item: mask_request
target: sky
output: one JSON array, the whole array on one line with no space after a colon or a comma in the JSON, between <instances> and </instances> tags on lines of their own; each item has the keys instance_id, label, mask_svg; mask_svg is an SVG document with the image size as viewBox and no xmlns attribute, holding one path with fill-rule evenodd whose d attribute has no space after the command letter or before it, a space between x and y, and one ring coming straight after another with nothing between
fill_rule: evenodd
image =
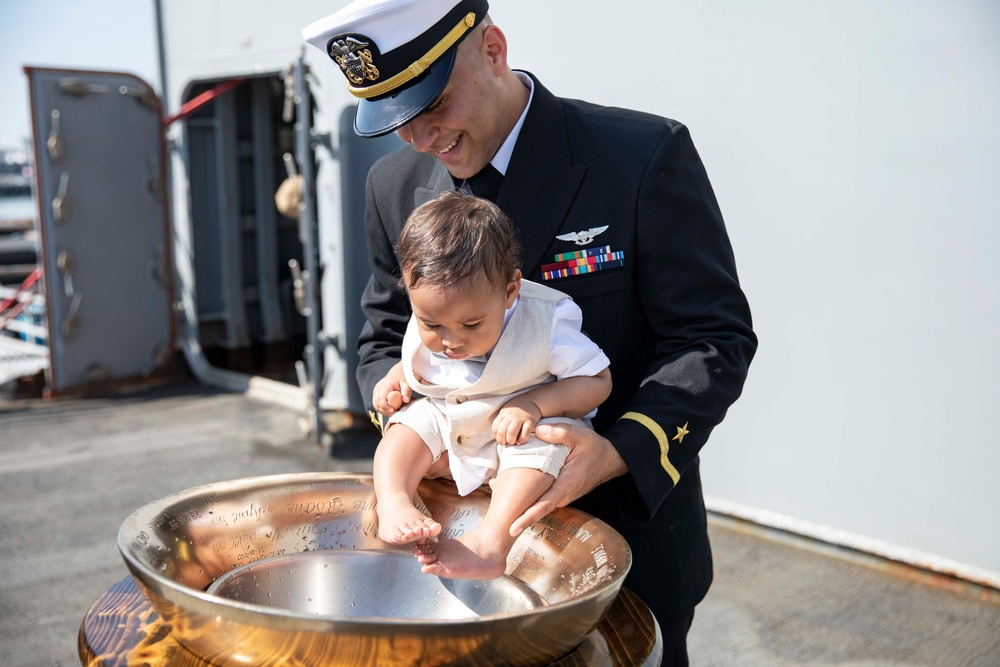
<instances>
[{"instance_id":1,"label":"sky","mask_svg":"<svg viewBox=\"0 0 1000 667\"><path fill-rule=\"evenodd\" d=\"M27 79L22 69L24 65L120 71L138 75L159 91L154 0L0 0L0 88L4 102L0 112L0 148L22 148L31 131Z\"/></svg>"}]
</instances>

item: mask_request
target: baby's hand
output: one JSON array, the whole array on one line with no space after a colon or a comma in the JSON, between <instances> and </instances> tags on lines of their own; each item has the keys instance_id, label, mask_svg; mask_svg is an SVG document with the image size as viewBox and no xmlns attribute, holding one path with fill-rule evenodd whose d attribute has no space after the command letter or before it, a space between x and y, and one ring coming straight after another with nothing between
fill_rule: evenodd
<instances>
[{"instance_id":1,"label":"baby's hand","mask_svg":"<svg viewBox=\"0 0 1000 667\"><path fill-rule=\"evenodd\" d=\"M397 412L402 406L410 401L412 395L412 391L405 379L401 363L396 363L384 378L377 383L373 391L373 406L381 415L390 416Z\"/></svg>"},{"instance_id":2,"label":"baby's hand","mask_svg":"<svg viewBox=\"0 0 1000 667\"><path fill-rule=\"evenodd\" d=\"M533 431L535 426L542 416L540 411L536 404L524 396L518 396L507 402L500 410L491 427L492 435L499 445L505 445L524 444Z\"/></svg>"}]
</instances>

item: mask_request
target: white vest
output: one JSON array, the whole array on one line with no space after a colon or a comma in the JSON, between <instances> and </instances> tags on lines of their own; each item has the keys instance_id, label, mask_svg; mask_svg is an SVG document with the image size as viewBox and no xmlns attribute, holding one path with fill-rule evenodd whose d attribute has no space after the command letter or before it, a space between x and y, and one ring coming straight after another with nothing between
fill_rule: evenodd
<instances>
[{"instance_id":1,"label":"white vest","mask_svg":"<svg viewBox=\"0 0 1000 667\"><path fill-rule=\"evenodd\" d=\"M402 346L403 369L411 388L436 403L439 409L447 415L450 426L448 449L455 455L480 465L496 465L496 444L491 435L490 426L497 412L510 398L557 379L550 373L551 335L556 302L568 297L563 293L527 280L522 280L518 304L491 355L479 380L468 386L456 389L421 383L413 372L413 361L421 343L415 319L411 317Z\"/></svg>"}]
</instances>

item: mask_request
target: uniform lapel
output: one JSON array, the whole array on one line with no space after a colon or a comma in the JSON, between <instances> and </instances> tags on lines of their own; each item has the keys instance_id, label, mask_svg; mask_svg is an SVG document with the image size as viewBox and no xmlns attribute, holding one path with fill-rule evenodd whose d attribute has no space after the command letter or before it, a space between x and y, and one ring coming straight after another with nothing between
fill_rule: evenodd
<instances>
[{"instance_id":1,"label":"uniform lapel","mask_svg":"<svg viewBox=\"0 0 1000 667\"><path fill-rule=\"evenodd\" d=\"M522 270L527 277L540 265L544 253L561 227L585 175L586 167L572 164L562 106L558 100L533 77L534 81L534 94L529 111L517 140L511 159L497 198L497 203L511 218L519 230L522 249Z\"/></svg>"},{"instance_id":2,"label":"uniform lapel","mask_svg":"<svg viewBox=\"0 0 1000 667\"><path fill-rule=\"evenodd\" d=\"M437 195L446 190L454 189L454 184L449 173L443 164L435 159L435 165L426 184L426 185L416 187L414 191L414 206L415 208L435 198Z\"/></svg>"}]
</instances>

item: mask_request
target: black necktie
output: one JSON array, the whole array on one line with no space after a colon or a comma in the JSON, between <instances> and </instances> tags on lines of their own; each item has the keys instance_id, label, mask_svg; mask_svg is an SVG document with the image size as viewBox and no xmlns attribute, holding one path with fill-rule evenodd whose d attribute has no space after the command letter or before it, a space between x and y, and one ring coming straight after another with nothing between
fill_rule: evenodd
<instances>
[{"instance_id":1,"label":"black necktie","mask_svg":"<svg viewBox=\"0 0 1000 667\"><path fill-rule=\"evenodd\" d=\"M503 176L495 167L488 163L482 170L473 176L466 180L474 195L475 195L495 202L497 194L500 188Z\"/></svg>"}]
</instances>

